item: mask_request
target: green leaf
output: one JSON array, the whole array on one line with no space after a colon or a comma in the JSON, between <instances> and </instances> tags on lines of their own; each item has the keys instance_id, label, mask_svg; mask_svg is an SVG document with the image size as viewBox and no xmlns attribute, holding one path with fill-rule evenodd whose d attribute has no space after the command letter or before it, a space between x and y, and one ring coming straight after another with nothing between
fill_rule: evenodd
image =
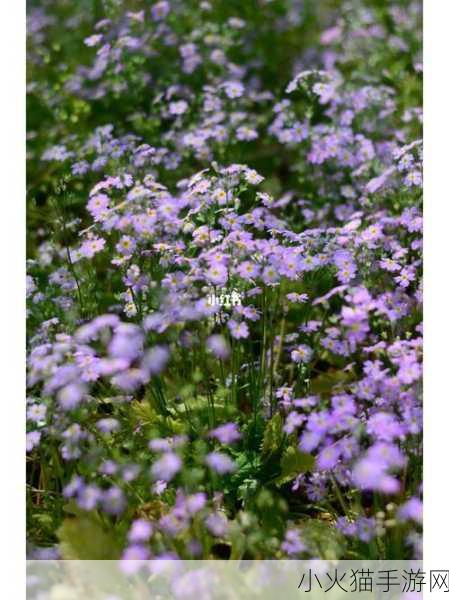
<instances>
[{"instance_id":1,"label":"green leaf","mask_svg":"<svg viewBox=\"0 0 449 600\"><path fill-rule=\"evenodd\" d=\"M86 516L65 519L63 523L57 532L58 537L60 541L60 550L63 559L70 560L112 560L120 558L120 549L117 543L117 536L110 532L106 532L97 520L93 516L85 515Z\"/></svg>"},{"instance_id":2,"label":"green leaf","mask_svg":"<svg viewBox=\"0 0 449 600\"><path fill-rule=\"evenodd\" d=\"M130 413L134 420L138 422L141 426L147 426L156 424L160 422L160 415L158 415L148 400L141 402L133 402L130 407Z\"/></svg>"},{"instance_id":3,"label":"green leaf","mask_svg":"<svg viewBox=\"0 0 449 600\"><path fill-rule=\"evenodd\" d=\"M258 488L258 483L257 479L250 478L246 478L237 488L237 498L243 501L243 505L252 497L253 497L256 492Z\"/></svg>"},{"instance_id":4,"label":"green leaf","mask_svg":"<svg viewBox=\"0 0 449 600\"><path fill-rule=\"evenodd\" d=\"M313 456L307 453L300 452L295 446L289 446L283 454L281 460L281 474L275 481L276 485L280 486L295 478L298 474L313 470L315 460Z\"/></svg>"},{"instance_id":5,"label":"green leaf","mask_svg":"<svg viewBox=\"0 0 449 600\"><path fill-rule=\"evenodd\" d=\"M281 415L278 413L272 417L272 418L267 424L264 433L262 448L263 454L268 454L273 453L279 450L282 444L284 438L284 434L282 428L283 424Z\"/></svg>"},{"instance_id":6,"label":"green leaf","mask_svg":"<svg viewBox=\"0 0 449 600\"><path fill-rule=\"evenodd\" d=\"M315 519L311 519L301 523L301 536L302 536L312 554L319 556L326 560L334 560L342 557L345 550L345 541L343 537L336 528L328 523Z\"/></svg>"},{"instance_id":7,"label":"green leaf","mask_svg":"<svg viewBox=\"0 0 449 600\"><path fill-rule=\"evenodd\" d=\"M236 523L231 523L229 537L231 544L231 551L230 560L239 560L243 557L247 544L247 539L245 535L242 531L240 527L238 527Z\"/></svg>"},{"instance_id":8,"label":"green leaf","mask_svg":"<svg viewBox=\"0 0 449 600\"><path fill-rule=\"evenodd\" d=\"M310 391L313 394L317 394L326 395L330 394L335 386L345 384L350 378L350 373L342 370L332 370L321 374L311 380Z\"/></svg>"}]
</instances>

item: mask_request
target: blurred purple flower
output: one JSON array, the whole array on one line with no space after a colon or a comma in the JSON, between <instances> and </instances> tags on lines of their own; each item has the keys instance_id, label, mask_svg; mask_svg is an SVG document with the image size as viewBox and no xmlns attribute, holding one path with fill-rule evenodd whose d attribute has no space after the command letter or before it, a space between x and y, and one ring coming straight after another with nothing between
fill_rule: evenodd
<instances>
[{"instance_id":1,"label":"blurred purple flower","mask_svg":"<svg viewBox=\"0 0 449 600\"><path fill-rule=\"evenodd\" d=\"M208 454L205 460L206 463L211 469L220 474L230 473L236 470L236 465L228 455L222 453L216 452L212 452Z\"/></svg>"},{"instance_id":2,"label":"blurred purple flower","mask_svg":"<svg viewBox=\"0 0 449 600\"><path fill-rule=\"evenodd\" d=\"M216 438L220 443L225 444L231 444L241 438L241 435L236 424L234 423L226 423L214 429L209 432L209 436Z\"/></svg>"},{"instance_id":3,"label":"blurred purple flower","mask_svg":"<svg viewBox=\"0 0 449 600\"><path fill-rule=\"evenodd\" d=\"M181 459L175 454L172 452L167 452L151 466L151 473L154 479L159 480L166 481L170 481L179 471L181 469L182 463Z\"/></svg>"}]
</instances>

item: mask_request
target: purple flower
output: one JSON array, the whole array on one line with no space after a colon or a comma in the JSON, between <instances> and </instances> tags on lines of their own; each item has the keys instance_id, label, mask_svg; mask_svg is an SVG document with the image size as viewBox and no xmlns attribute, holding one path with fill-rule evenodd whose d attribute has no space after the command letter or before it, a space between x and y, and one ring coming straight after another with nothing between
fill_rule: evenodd
<instances>
[{"instance_id":1,"label":"purple flower","mask_svg":"<svg viewBox=\"0 0 449 600\"><path fill-rule=\"evenodd\" d=\"M294 411L293 411L288 414L283 428L284 432L290 435L306 421L305 415L301 415Z\"/></svg>"},{"instance_id":2,"label":"purple flower","mask_svg":"<svg viewBox=\"0 0 449 600\"><path fill-rule=\"evenodd\" d=\"M64 487L63 492L64 497L69 498L75 496L82 489L84 485L84 481L82 477L74 475L72 479L69 484Z\"/></svg>"},{"instance_id":3,"label":"purple flower","mask_svg":"<svg viewBox=\"0 0 449 600\"><path fill-rule=\"evenodd\" d=\"M88 46L91 47L97 45L102 40L103 36L102 34L96 34L88 37L84 39L84 43Z\"/></svg>"},{"instance_id":4,"label":"purple flower","mask_svg":"<svg viewBox=\"0 0 449 600\"><path fill-rule=\"evenodd\" d=\"M334 445L326 446L319 454L317 458L316 464L319 470L330 470L334 469L337 464L340 457L340 449L335 443Z\"/></svg>"},{"instance_id":5,"label":"purple flower","mask_svg":"<svg viewBox=\"0 0 449 600\"><path fill-rule=\"evenodd\" d=\"M27 412L27 420L37 423L44 420L46 416L47 407L42 404L33 404L28 407Z\"/></svg>"},{"instance_id":6,"label":"purple flower","mask_svg":"<svg viewBox=\"0 0 449 600\"><path fill-rule=\"evenodd\" d=\"M404 384L410 384L417 380L421 377L422 373L422 367L413 357L409 358L407 357L399 362L400 365L397 376L399 381Z\"/></svg>"},{"instance_id":7,"label":"purple flower","mask_svg":"<svg viewBox=\"0 0 449 600\"><path fill-rule=\"evenodd\" d=\"M37 431L33 431L26 434L26 450L27 452L31 452L39 443L41 437L41 433Z\"/></svg>"},{"instance_id":8,"label":"purple flower","mask_svg":"<svg viewBox=\"0 0 449 600\"><path fill-rule=\"evenodd\" d=\"M410 284L416 277L414 269L410 267L404 267L401 271L399 275L393 278L398 284L402 288L407 288Z\"/></svg>"},{"instance_id":9,"label":"purple flower","mask_svg":"<svg viewBox=\"0 0 449 600\"><path fill-rule=\"evenodd\" d=\"M93 484L91 484L80 488L77 494L77 502L80 508L87 510L92 510L97 507L100 502L102 498L102 492L99 487Z\"/></svg>"},{"instance_id":10,"label":"purple flower","mask_svg":"<svg viewBox=\"0 0 449 600\"><path fill-rule=\"evenodd\" d=\"M341 311L342 317L342 323L347 329L346 335L350 343L354 346L364 340L369 330L369 324L368 324L365 311L358 308L355 308L344 306Z\"/></svg>"},{"instance_id":11,"label":"purple flower","mask_svg":"<svg viewBox=\"0 0 449 600\"><path fill-rule=\"evenodd\" d=\"M209 281L215 285L223 285L227 282L228 278L228 271L225 265L218 263L216 263L210 267L206 274Z\"/></svg>"},{"instance_id":12,"label":"purple flower","mask_svg":"<svg viewBox=\"0 0 449 600\"><path fill-rule=\"evenodd\" d=\"M264 177L262 176L253 169L246 169L244 175L246 181L252 185L257 185L263 181Z\"/></svg>"},{"instance_id":13,"label":"purple flower","mask_svg":"<svg viewBox=\"0 0 449 600\"><path fill-rule=\"evenodd\" d=\"M344 535L350 537L354 537L357 532L357 527L356 523L349 521L347 517L338 517L335 525L338 530Z\"/></svg>"},{"instance_id":14,"label":"purple flower","mask_svg":"<svg viewBox=\"0 0 449 600\"><path fill-rule=\"evenodd\" d=\"M184 503L185 509L190 515L194 515L205 507L207 500L207 496L202 492L190 495L186 498Z\"/></svg>"},{"instance_id":15,"label":"purple flower","mask_svg":"<svg viewBox=\"0 0 449 600\"><path fill-rule=\"evenodd\" d=\"M71 410L77 407L84 397L87 389L85 385L81 383L71 383L60 389L57 396L59 404L63 410Z\"/></svg>"},{"instance_id":16,"label":"purple flower","mask_svg":"<svg viewBox=\"0 0 449 600\"><path fill-rule=\"evenodd\" d=\"M390 258L383 258L380 262L379 264L381 268L391 272L399 271L401 268L399 264L397 262Z\"/></svg>"},{"instance_id":17,"label":"purple flower","mask_svg":"<svg viewBox=\"0 0 449 600\"><path fill-rule=\"evenodd\" d=\"M304 303L308 301L308 294L304 293L302 294L294 293L290 293L286 295L286 297L290 302L295 303Z\"/></svg>"},{"instance_id":18,"label":"purple flower","mask_svg":"<svg viewBox=\"0 0 449 600\"><path fill-rule=\"evenodd\" d=\"M119 429L120 429L120 424L118 420L113 418L105 418L98 420L96 424L98 428L98 429L104 433L110 433Z\"/></svg>"},{"instance_id":19,"label":"purple flower","mask_svg":"<svg viewBox=\"0 0 449 600\"><path fill-rule=\"evenodd\" d=\"M244 92L244 87L242 83L238 81L228 81L223 84L226 96L231 99L234 99L242 96Z\"/></svg>"},{"instance_id":20,"label":"purple flower","mask_svg":"<svg viewBox=\"0 0 449 600\"><path fill-rule=\"evenodd\" d=\"M153 485L151 489L152 489L153 493L157 495L158 496L162 494L165 490L167 487L167 482L161 480L157 480Z\"/></svg>"},{"instance_id":21,"label":"purple flower","mask_svg":"<svg viewBox=\"0 0 449 600\"><path fill-rule=\"evenodd\" d=\"M237 128L236 133L236 138L241 141L251 141L258 138L258 134L256 130L247 126L241 126Z\"/></svg>"},{"instance_id":22,"label":"purple flower","mask_svg":"<svg viewBox=\"0 0 449 600\"><path fill-rule=\"evenodd\" d=\"M104 249L105 243L105 239L96 237L92 237L83 242L80 248L80 251L82 255L88 258L91 258L97 253Z\"/></svg>"},{"instance_id":23,"label":"purple flower","mask_svg":"<svg viewBox=\"0 0 449 600\"><path fill-rule=\"evenodd\" d=\"M259 275L260 271L260 267L252 261L245 261L238 266L237 271L243 279L253 279Z\"/></svg>"},{"instance_id":24,"label":"purple flower","mask_svg":"<svg viewBox=\"0 0 449 600\"><path fill-rule=\"evenodd\" d=\"M169 513L161 517L159 521L159 528L170 537L174 537L178 536L187 528L188 524L188 520L185 514L181 511L174 510Z\"/></svg>"},{"instance_id":25,"label":"purple flower","mask_svg":"<svg viewBox=\"0 0 449 600\"><path fill-rule=\"evenodd\" d=\"M78 162L77 162L72 165L72 171L73 175L83 175L88 172L89 168L89 165L87 161L83 160Z\"/></svg>"},{"instance_id":26,"label":"purple flower","mask_svg":"<svg viewBox=\"0 0 449 600\"><path fill-rule=\"evenodd\" d=\"M423 503L417 497L412 497L401 506L399 508L397 514L399 520L402 521L412 520L421 525L423 521Z\"/></svg>"},{"instance_id":27,"label":"purple flower","mask_svg":"<svg viewBox=\"0 0 449 600\"><path fill-rule=\"evenodd\" d=\"M127 535L129 542L133 544L141 542L145 542L149 540L153 532L153 527L150 522L143 519L138 519L133 522L129 531Z\"/></svg>"},{"instance_id":28,"label":"purple flower","mask_svg":"<svg viewBox=\"0 0 449 600\"><path fill-rule=\"evenodd\" d=\"M356 535L362 542L369 543L376 535L376 522L374 518L359 517L355 522L356 528Z\"/></svg>"},{"instance_id":29,"label":"purple flower","mask_svg":"<svg viewBox=\"0 0 449 600\"><path fill-rule=\"evenodd\" d=\"M206 342L207 348L218 358L223 360L227 359L230 353L229 345L224 337L221 335L214 334L209 337Z\"/></svg>"},{"instance_id":30,"label":"purple flower","mask_svg":"<svg viewBox=\"0 0 449 600\"><path fill-rule=\"evenodd\" d=\"M130 463L132 464L127 465L123 468L122 475L123 480L126 482L130 482L136 479L139 474L141 470L141 468L139 465Z\"/></svg>"},{"instance_id":31,"label":"purple flower","mask_svg":"<svg viewBox=\"0 0 449 600\"><path fill-rule=\"evenodd\" d=\"M284 540L281 545L281 549L288 555L296 555L303 552L307 550L307 546L305 544L302 540L298 531L294 529L290 529L286 532Z\"/></svg>"},{"instance_id":32,"label":"purple flower","mask_svg":"<svg viewBox=\"0 0 449 600\"><path fill-rule=\"evenodd\" d=\"M249 335L249 330L247 324L244 322L238 322L233 319L230 319L227 324L232 336L236 339L247 338Z\"/></svg>"},{"instance_id":33,"label":"purple flower","mask_svg":"<svg viewBox=\"0 0 449 600\"><path fill-rule=\"evenodd\" d=\"M399 488L399 482L393 477L387 473L387 465L384 463L369 456L366 456L358 461L355 465L352 471L352 481L357 487L363 490L368 490L379 491L386 494L394 494L398 492Z\"/></svg>"},{"instance_id":34,"label":"purple flower","mask_svg":"<svg viewBox=\"0 0 449 600\"><path fill-rule=\"evenodd\" d=\"M234 423L227 423L220 426L209 432L209 436L216 438L220 443L225 444L231 444L240 439L241 435L236 424Z\"/></svg>"},{"instance_id":35,"label":"purple flower","mask_svg":"<svg viewBox=\"0 0 449 600\"><path fill-rule=\"evenodd\" d=\"M296 349L292 351L291 356L292 360L296 363L309 363L313 355L312 349L308 346L304 344L300 344Z\"/></svg>"},{"instance_id":36,"label":"purple flower","mask_svg":"<svg viewBox=\"0 0 449 600\"><path fill-rule=\"evenodd\" d=\"M146 376L145 372L140 369L132 368L117 374L112 377L111 380L112 385L129 392L134 390L147 381L148 381L148 377ZM116 359L119 360L124 360L122 359Z\"/></svg>"},{"instance_id":37,"label":"purple flower","mask_svg":"<svg viewBox=\"0 0 449 600\"><path fill-rule=\"evenodd\" d=\"M126 498L123 492L119 487L113 486L103 493L101 501L104 510L108 513L115 515L122 513L126 505Z\"/></svg>"},{"instance_id":38,"label":"purple flower","mask_svg":"<svg viewBox=\"0 0 449 600\"><path fill-rule=\"evenodd\" d=\"M320 104L324 104L328 103L331 99L335 97L335 86L331 83L327 83L319 82L314 84L312 88L313 92L319 96L320 100L319 99Z\"/></svg>"},{"instance_id":39,"label":"purple flower","mask_svg":"<svg viewBox=\"0 0 449 600\"><path fill-rule=\"evenodd\" d=\"M228 455L218 452L213 452L208 454L205 460L206 464L214 471L221 475L223 474L230 473L236 470L236 465Z\"/></svg>"},{"instance_id":40,"label":"purple flower","mask_svg":"<svg viewBox=\"0 0 449 600\"><path fill-rule=\"evenodd\" d=\"M299 446L299 448L305 452L310 452L316 449L320 442L323 434L313 431L305 431L301 436Z\"/></svg>"},{"instance_id":41,"label":"purple flower","mask_svg":"<svg viewBox=\"0 0 449 600\"><path fill-rule=\"evenodd\" d=\"M151 440L148 444L149 449L155 452L170 452L172 448L173 445L171 440L170 439L162 438L158 438Z\"/></svg>"},{"instance_id":42,"label":"purple flower","mask_svg":"<svg viewBox=\"0 0 449 600\"><path fill-rule=\"evenodd\" d=\"M392 414L380 412L369 418L367 425L367 431L371 436L384 441L391 441L396 438L399 438L404 435L405 431L403 427Z\"/></svg>"},{"instance_id":43,"label":"purple flower","mask_svg":"<svg viewBox=\"0 0 449 600\"><path fill-rule=\"evenodd\" d=\"M170 114L175 115L181 115L183 114L187 111L188 107L188 103L183 100L182 100L175 102L171 102L169 105L169 110Z\"/></svg>"},{"instance_id":44,"label":"purple flower","mask_svg":"<svg viewBox=\"0 0 449 600\"><path fill-rule=\"evenodd\" d=\"M422 186L423 181L421 172L417 171L418 170L413 170L407 174L404 180L405 187Z\"/></svg>"},{"instance_id":45,"label":"purple flower","mask_svg":"<svg viewBox=\"0 0 449 600\"><path fill-rule=\"evenodd\" d=\"M207 528L214 536L218 537L222 537L227 532L228 528L228 521L225 515L221 512L217 512L209 515L205 522Z\"/></svg>"},{"instance_id":46,"label":"purple flower","mask_svg":"<svg viewBox=\"0 0 449 600\"><path fill-rule=\"evenodd\" d=\"M163 371L169 359L170 354L168 349L164 346L155 346L147 352L144 357L142 363L143 367L149 376L156 375Z\"/></svg>"},{"instance_id":47,"label":"purple flower","mask_svg":"<svg viewBox=\"0 0 449 600\"><path fill-rule=\"evenodd\" d=\"M118 469L117 463L111 460L106 460L100 465L99 470L100 472L107 475L112 475L116 473Z\"/></svg>"},{"instance_id":48,"label":"purple flower","mask_svg":"<svg viewBox=\"0 0 449 600\"><path fill-rule=\"evenodd\" d=\"M170 4L166 0L162 0L154 4L151 8L151 15L154 20L158 21L162 20L166 18L170 10Z\"/></svg>"},{"instance_id":49,"label":"purple flower","mask_svg":"<svg viewBox=\"0 0 449 600\"><path fill-rule=\"evenodd\" d=\"M123 553L120 562L120 570L127 575L132 575L138 572L144 565L143 561L149 560L150 556L149 550L143 546L136 544L134 544L127 547Z\"/></svg>"},{"instance_id":50,"label":"purple flower","mask_svg":"<svg viewBox=\"0 0 449 600\"><path fill-rule=\"evenodd\" d=\"M151 473L154 479L159 480L166 481L170 481L180 470L182 466L182 461L177 455L172 452L167 452L151 466Z\"/></svg>"},{"instance_id":51,"label":"purple flower","mask_svg":"<svg viewBox=\"0 0 449 600\"><path fill-rule=\"evenodd\" d=\"M137 326L130 324L120 324L116 329L108 348L109 355L114 358L119 358L133 360L141 354L143 346L143 336L141 331Z\"/></svg>"},{"instance_id":52,"label":"purple flower","mask_svg":"<svg viewBox=\"0 0 449 600\"><path fill-rule=\"evenodd\" d=\"M128 256L132 254L136 247L136 243L134 239L127 235L124 235L120 240L116 246L117 251L121 254Z\"/></svg>"}]
</instances>

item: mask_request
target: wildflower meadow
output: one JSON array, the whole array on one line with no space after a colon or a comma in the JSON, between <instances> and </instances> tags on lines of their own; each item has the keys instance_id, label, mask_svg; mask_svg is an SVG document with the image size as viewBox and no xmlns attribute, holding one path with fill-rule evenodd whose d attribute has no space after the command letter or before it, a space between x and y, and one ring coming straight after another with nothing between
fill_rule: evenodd
<instances>
[{"instance_id":1,"label":"wildflower meadow","mask_svg":"<svg viewBox=\"0 0 449 600\"><path fill-rule=\"evenodd\" d=\"M93 559L420 559L422 551L422 285L422 77L421 2L408 0L29 0L27 12L27 381L26 415L28 556L32 558Z\"/></svg>"}]
</instances>

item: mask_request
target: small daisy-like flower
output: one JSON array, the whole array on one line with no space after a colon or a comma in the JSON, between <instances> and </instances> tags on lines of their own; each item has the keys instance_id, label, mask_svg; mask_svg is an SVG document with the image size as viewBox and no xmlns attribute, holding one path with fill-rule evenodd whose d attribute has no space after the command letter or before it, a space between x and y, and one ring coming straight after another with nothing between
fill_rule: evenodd
<instances>
[{"instance_id":1,"label":"small daisy-like flower","mask_svg":"<svg viewBox=\"0 0 449 600\"><path fill-rule=\"evenodd\" d=\"M289 301L289 302L296 303L304 303L308 301L308 294L304 293L302 294L294 293L290 293L286 296Z\"/></svg>"},{"instance_id":2,"label":"small daisy-like flower","mask_svg":"<svg viewBox=\"0 0 449 600\"><path fill-rule=\"evenodd\" d=\"M380 267L390 272L398 271L401 268L399 264L392 259L390 258L383 258L379 263Z\"/></svg>"},{"instance_id":3,"label":"small daisy-like flower","mask_svg":"<svg viewBox=\"0 0 449 600\"><path fill-rule=\"evenodd\" d=\"M134 239L129 236L123 236L120 240L116 246L117 251L121 254L128 256L133 252L136 246L136 243Z\"/></svg>"},{"instance_id":4,"label":"small daisy-like flower","mask_svg":"<svg viewBox=\"0 0 449 600\"><path fill-rule=\"evenodd\" d=\"M419 171L415 170L407 174L407 175L404 180L404 183L407 187L420 186L422 185L422 175Z\"/></svg>"},{"instance_id":5,"label":"small daisy-like flower","mask_svg":"<svg viewBox=\"0 0 449 600\"><path fill-rule=\"evenodd\" d=\"M84 39L84 42L86 46L92 47L98 45L98 43L102 40L103 36L102 34L96 34L88 37Z\"/></svg>"},{"instance_id":6,"label":"small daisy-like flower","mask_svg":"<svg viewBox=\"0 0 449 600\"><path fill-rule=\"evenodd\" d=\"M244 88L243 84L238 81L229 81L225 82L223 86L225 91L226 96L231 99L237 98L242 96L244 92Z\"/></svg>"},{"instance_id":7,"label":"small daisy-like flower","mask_svg":"<svg viewBox=\"0 0 449 600\"><path fill-rule=\"evenodd\" d=\"M206 458L206 463L211 469L219 474L223 474L230 473L236 470L236 465L228 455L223 453L217 452L213 452L208 454Z\"/></svg>"},{"instance_id":8,"label":"small daisy-like flower","mask_svg":"<svg viewBox=\"0 0 449 600\"><path fill-rule=\"evenodd\" d=\"M228 278L228 274L227 269L223 264L218 263L211 266L207 273L207 278L213 283L217 285L221 285L225 284Z\"/></svg>"},{"instance_id":9,"label":"small daisy-like flower","mask_svg":"<svg viewBox=\"0 0 449 600\"><path fill-rule=\"evenodd\" d=\"M153 464L151 469L151 473L154 479L168 482L178 473L182 466L182 461L177 455L172 452L167 452L159 459Z\"/></svg>"},{"instance_id":10,"label":"small daisy-like flower","mask_svg":"<svg viewBox=\"0 0 449 600\"><path fill-rule=\"evenodd\" d=\"M173 102L169 104L169 110L170 114L178 116L183 114L187 111L188 107L188 105L186 101L182 100L174 102Z\"/></svg>"},{"instance_id":11,"label":"small daisy-like flower","mask_svg":"<svg viewBox=\"0 0 449 600\"><path fill-rule=\"evenodd\" d=\"M232 336L236 339L247 338L249 335L249 330L247 324L244 322L238 322L232 319L228 323L228 327L230 330Z\"/></svg>"},{"instance_id":12,"label":"small daisy-like flower","mask_svg":"<svg viewBox=\"0 0 449 600\"><path fill-rule=\"evenodd\" d=\"M260 183L264 180L264 177L263 177L254 170L252 169L248 169L247 171L246 169L244 176L246 181L252 185L256 185Z\"/></svg>"},{"instance_id":13,"label":"small daisy-like flower","mask_svg":"<svg viewBox=\"0 0 449 600\"><path fill-rule=\"evenodd\" d=\"M304 344L298 346L295 350L292 351L291 356L292 360L297 363L307 363L311 360L313 353L312 349L308 346Z\"/></svg>"},{"instance_id":14,"label":"small daisy-like flower","mask_svg":"<svg viewBox=\"0 0 449 600\"><path fill-rule=\"evenodd\" d=\"M47 409L45 405L39 404L32 404L27 410L27 419L33 422L38 422L44 420L46 416Z\"/></svg>"},{"instance_id":15,"label":"small daisy-like flower","mask_svg":"<svg viewBox=\"0 0 449 600\"><path fill-rule=\"evenodd\" d=\"M226 204L228 200L228 195L224 189L220 188L213 192L212 197L214 201L221 205Z\"/></svg>"},{"instance_id":16,"label":"small daisy-like flower","mask_svg":"<svg viewBox=\"0 0 449 600\"><path fill-rule=\"evenodd\" d=\"M166 0L162 0L152 6L151 11L151 16L155 21L159 21L165 19L168 14L170 10L170 4Z\"/></svg>"},{"instance_id":17,"label":"small daisy-like flower","mask_svg":"<svg viewBox=\"0 0 449 600\"><path fill-rule=\"evenodd\" d=\"M237 128L236 133L236 138L241 141L251 141L257 138L258 134L256 130L246 126L241 126Z\"/></svg>"},{"instance_id":18,"label":"small daisy-like flower","mask_svg":"<svg viewBox=\"0 0 449 600\"><path fill-rule=\"evenodd\" d=\"M81 246L80 251L82 255L88 258L92 257L103 249L105 245L105 240L102 238L90 238L83 242Z\"/></svg>"},{"instance_id":19,"label":"small daisy-like flower","mask_svg":"<svg viewBox=\"0 0 449 600\"><path fill-rule=\"evenodd\" d=\"M247 279L251 279L257 276L260 271L260 267L254 263L250 261L245 261L237 268L238 272L242 278Z\"/></svg>"}]
</instances>

